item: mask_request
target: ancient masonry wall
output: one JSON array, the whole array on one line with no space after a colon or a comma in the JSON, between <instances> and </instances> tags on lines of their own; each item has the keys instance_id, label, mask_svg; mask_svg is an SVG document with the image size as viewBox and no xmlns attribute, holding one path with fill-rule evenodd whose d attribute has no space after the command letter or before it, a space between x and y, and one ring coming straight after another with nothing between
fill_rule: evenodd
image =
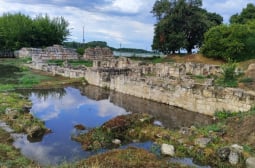
<instances>
[{"instance_id":1,"label":"ancient masonry wall","mask_svg":"<svg viewBox=\"0 0 255 168\"><path fill-rule=\"evenodd\" d=\"M97 47L93 48L89 48L85 49L84 53L83 58L89 60L107 59L110 59L114 58L113 53L110 48L106 47Z\"/></svg>"},{"instance_id":2,"label":"ancient masonry wall","mask_svg":"<svg viewBox=\"0 0 255 168\"><path fill-rule=\"evenodd\" d=\"M72 49L62 47L64 46L58 45L52 45L54 46L47 47L43 49L41 48L23 48L18 51L15 52L15 56L19 58L24 58L28 57L33 58L40 60L65 60L74 59L78 59L78 54Z\"/></svg>"},{"instance_id":3,"label":"ancient masonry wall","mask_svg":"<svg viewBox=\"0 0 255 168\"><path fill-rule=\"evenodd\" d=\"M123 59L112 63L108 63L108 67L102 67L97 65L106 65L106 63L100 62L94 63L95 67L91 68L78 69L66 68L55 66L33 64L33 68L72 78L77 78L84 77L88 82L90 84L102 87L106 87L119 92L130 95L163 103L170 105L180 107L192 111L208 115L212 115L219 110L226 110L234 112L242 111L241 112L250 110L255 104L255 93L252 91L247 91L236 88L225 88L213 86L212 82L206 82L202 84L198 84L188 78L185 78L185 74L202 75L217 75L220 71L219 67L215 66L190 63L182 64L173 63L173 64L142 65L138 66ZM151 72L155 75L150 76Z\"/></svg>"}]
</instances>

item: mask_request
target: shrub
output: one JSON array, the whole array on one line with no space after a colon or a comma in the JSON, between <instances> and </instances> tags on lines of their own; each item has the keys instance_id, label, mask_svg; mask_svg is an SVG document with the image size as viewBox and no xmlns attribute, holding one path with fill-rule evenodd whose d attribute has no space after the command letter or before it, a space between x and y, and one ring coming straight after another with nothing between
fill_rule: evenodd
<instances>
[{"instance_id":1,"label":"shrub","mask_svg":"<svg viewBox=\"0 0 255 168\"><path fill-rule=\"evenodd\" d=\"M237 74L235 72L237 65L236 63L230 62L228 63L227 63L221 66L222 70L222 76L218 79L216 81L217 84L225 87L236 87L238 86L237 79Z\"/></svg>"}]
</instances>

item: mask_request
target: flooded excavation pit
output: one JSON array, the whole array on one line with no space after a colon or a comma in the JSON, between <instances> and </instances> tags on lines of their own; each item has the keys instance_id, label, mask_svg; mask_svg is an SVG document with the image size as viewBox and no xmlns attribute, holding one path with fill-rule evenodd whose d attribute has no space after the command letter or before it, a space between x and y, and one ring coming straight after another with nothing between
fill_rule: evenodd
<instances>
[{"instance_id":1,"label":"flooded excavation pit","mask_svg":"<svg viewBox=\"0 0 255 168\"><path fill-rule=\"evenodd\" d=\"M73 140L78 135L82 133L85 135L89 132L94 129L100 128L100 126L105 125L115 117L125 115L146 113L151 116L153 116L154 121L150 121L171 129L177 129L183 127L189 127L193 125L206 125L212 123L211 117L206 116L166 105L118 93L89 85L90 86L76 86L57 89L27 90L19 91L29 97L32 103L32 107L30 111L34 116L45 122L45 126L52 131L51 133L45 134L40 141L28 140L27 135L19 135L15 137L14 146L20 149L24 155L42 165L56 165L65 162L72 162L77 160L84 159L99 153L107 151L107 148L97 148L97 150L84 150L82 144ZM119 145L118 148L124 148L129 146L133 146L150 150L153 145L153 141L137 142L133 141L129 143ZM118 139L112 139L117 143ZM144 121L142 118L140 121Z\"/></svg>"}]
</instances>

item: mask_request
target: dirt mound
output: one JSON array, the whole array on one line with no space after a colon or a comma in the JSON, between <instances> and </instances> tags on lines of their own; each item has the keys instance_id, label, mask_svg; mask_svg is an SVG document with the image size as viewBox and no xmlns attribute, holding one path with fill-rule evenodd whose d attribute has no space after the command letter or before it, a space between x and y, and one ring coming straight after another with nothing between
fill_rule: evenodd
<instances>
[{"instance_id":1,"label":"dirt mound","mask_svg":"<svg viewBox=\"0 0 255 168\"><path fill-rule=\"evenodd\" d=\"M226 130L227 128L227 132L224 138L233 143L244 144L255 146L255 116L253 115L244 117L239 117L237 118L235 117L228 120Z\"/></svg>"},{"instance_id":2,"label":"dirt mound","mask_svg":"<svg viewBox=\"0 0 255 168\"><path fill-rule=\"evenodd\" d=\"M209 64L220 65L224 63L222 60L218 60L210 58L204 57L203 55L199 54L192 54L188 55L176 55L166 56L172 59L176 62L181 62L179 63L188 62L193 62L200 63Z\"/></svg>"}]
</instances>

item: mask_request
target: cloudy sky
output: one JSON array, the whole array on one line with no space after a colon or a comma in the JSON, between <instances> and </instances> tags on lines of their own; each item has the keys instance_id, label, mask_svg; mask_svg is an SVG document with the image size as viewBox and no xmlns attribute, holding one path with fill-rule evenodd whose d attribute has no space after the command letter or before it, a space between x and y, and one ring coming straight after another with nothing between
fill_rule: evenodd
<instances>
[{"instance_id":1,"label":"cloudy sky","mask_svg":"<svg viewBox=\"0 0 255 168\"><path fill-rule=\"evenodd\" d=\"M47 14L51 17L63 16L70 23L71 35L68 40L82 42L83 36L83 25L85 28L85 42L92 41L106 41L110 46L118 48L120 47L134 48L151 49L155 19L150 12L154 3L157 0L0 0L0 14L7 12L15 13L16 12L21 12L30 16L33 17L39 14ZM240 13L245 6L249 3L255 4L255 0L203 0L203 8L204 8L211 12L215 12L224 17L224 22L227 23L230 16L236 13Z\"/></svg>"}]
</instances>

